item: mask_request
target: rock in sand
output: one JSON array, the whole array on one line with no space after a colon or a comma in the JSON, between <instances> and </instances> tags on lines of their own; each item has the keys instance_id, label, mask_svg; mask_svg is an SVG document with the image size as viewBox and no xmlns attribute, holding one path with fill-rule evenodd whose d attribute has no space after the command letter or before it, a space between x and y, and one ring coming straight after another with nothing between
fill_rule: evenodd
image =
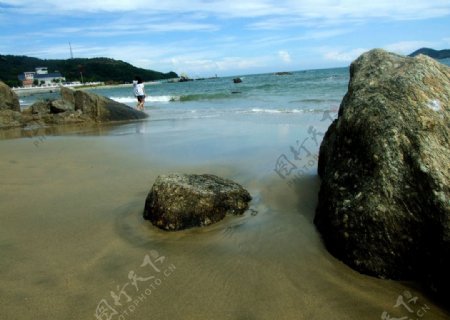
<instances>
[{"instance_id":1,"label":"rock in sand","mask_svg":"<svg viewBox=\"0 0 450 320\"><path fill-rule=\"evenodd\" d=\"M338 117L329 128L320 147L319 164L319 174L322 180L316 214L314 221L331 253L358 271L384 278L421 280L433 291L442 293L449 288L450 249L450 68L426 56L413 58L396 55L382 50L373 50L362 55L351 64L349 89L341 104Z\"/></svg>"},{"instance_id":2,"label":"rock in sand","mask_svg":"<svg viewBox=\"0 0 450 320\"><path fill-rule=\"evenodd\" d=\"M171 231L184 229L199 226L206 226L221 220L228 214L239 215L243 214L248 208L248 203L251 199L250 194L240 185L232 181L208 174L199 175L195 174L170 174L159 176L156 180L146 199L144 214L144 218L151 221L154 225L162 229Z\"/></svg>"}]
</instances>

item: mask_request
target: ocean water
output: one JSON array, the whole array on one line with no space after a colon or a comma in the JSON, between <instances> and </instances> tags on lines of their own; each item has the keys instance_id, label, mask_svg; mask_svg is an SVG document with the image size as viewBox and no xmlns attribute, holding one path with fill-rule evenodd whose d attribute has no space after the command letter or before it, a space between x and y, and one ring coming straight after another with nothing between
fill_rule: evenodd
<instances>
[{"instance_id":1,"label":"ocean water","mask_svg":"<svg viewBox=\"0 0 450 320\"><path fill-rule=\"evenodd\" d=\"M161 82L161 83L146 84L146 107L154 120L168 119L218 117L223 118L248 116L262 114L320 113L332 109L337 109L342 98L345 93L348 80L348 68L295 72L290 75L284 75L266 74L241 76L242 83L235 84L232 77L216 78L195 81L176 83ZM110 89L94 89L93 92L107 96L117 101L133 106L135 105L135 100L129 87L121 87Z\"/></svg>"},{"instance_id":2,"label":"ocean water","mask_svg":"<svg viewBox=\"0 0 450 320\"><path fill-rule=\"evenodd\" d=\"M250 115L265 114L321 113L325 111L337 109L342 98L345 93L348 81L348 68L301 71L286 75L265 74L240 76L242 83L237 84L233 83L233 77L213 78L179 83L157 82L145 84L146 96L146 110L150 113L153 120L220 117L238 117ZM131 85L101 88L96 88L88 90L134 107L136 102ZM57 97L56 93L21 97L22 105L29 105L38 99L53 98Z\"/></svg>"},{"instance_id":3,"label":"ocean water","mask_svg":"<svg viewBox=\"0 0 450 320\"><path fill-rule=\"evenodd\" d=\"M146 98L145 111L150 117L144 122L95 127L75 128L74 134L115 136L126 135L138 135L140 140L146 142L138 147L140 152L147 152L144 156L153 157L155 139L162 142L160 156L162 162L176 162L178 158L196 164L215 161L223 161L226 157L229 163L235 163L250 153L259 154L267 152L264 156L267 160L264 164L257 160L245 170L273 173L293 184L296 178L305 174L315 174L319 145L331 121L336 118L340 103L347 90L349 75L348 67L328 69L299 71L284 75L279 75L272 73L240 76L242 83L233 83L234 77L223 77L175 83L165 81L145 83ZM93 88L88 91L107 97L135 108L136 102L131 84ZM24 106L29 105L38 99L58 98L58 93L46 93L21 98ZM68 134L67 129L62 131L48 129L35 135L45 136L63 134Z\"/></svg>"},{"instance_id":4,"label":"ocean water","mask_svg":"<svg viewBox=\"0 0 450 320\"><path fill-rule=\"evenodd\" d=\"M279 178L284 179L293 187L297 179L305 174L315 175L319 145L331 121L336 117L340 103L347 90L349 75L348 68L300 71L285 75L269 74L247 75L240 76L242 83L233 83L235 77L213 78L203 80L175 83L164 82L150 83L146 85L146 101L145 110L150 116L148 122L115 128L114 134L139 134L149 141L156 137L169 143L162 146L165 150L161 154L165 162L181 158L183 162L190 161L194 166L203 163L220 162L235 163L249 155L260 154L267 162L251 160L250 156L245 167L246 172L252 171L257 175L264 171L269 175L276 173ZM136 100L129 86L107 88L97 88L90 91L135 107Z\"/></svg>"},{"instance_id":5,"label":"ocean water","mask_svg":"<svg viewBox=\"0 0 450 320\"><path fill-rule=\"evenodd\" d=\"M244 168L258 174L262 172L275 175L282 179L289 180L292 187L297 178L305 174L315 174L319 145L330 123L336 116L341 101L347 90L349 75L348 67L328 69L299 71L283 75L272 74L242 75L242 83L233 83L234 77L223 77L175 83L165 81L145 83L146 98L145 111L150 116L144 122L76 128L72 132L63 128L45 128L31 135L38 136L66 135L72 133L79 135L121 136L125 135L140 136L129 146L135 146L144 157L154 157L155 144L158 144L160 161L164 163L182 161L188 161L195 165L217 161L235 163L251 154L265 159L248 160L253 164ZM133 107L137 105L131 84L93 88L87 90ZM58 92L21 97L22 106L27 106L40 99L58 98ZM142 141L141 145L135 141Z\"/></svg>"}]
</instances>

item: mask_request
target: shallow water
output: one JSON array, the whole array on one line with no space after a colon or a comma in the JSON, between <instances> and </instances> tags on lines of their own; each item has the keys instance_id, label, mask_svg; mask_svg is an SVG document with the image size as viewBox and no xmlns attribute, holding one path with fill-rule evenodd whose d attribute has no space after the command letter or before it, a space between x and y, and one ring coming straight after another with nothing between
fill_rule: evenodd
<instances>
[{"instance_id":1,"label":"shallow water","mask_svg":"<svg viewBox=\"0 0 450 320\"><path fill-rule=\"evenodd\" d=\"M384 312L397 319L406 316L415 319L448 319L450 314L430 299L417 284L377 279L357 273L333 257L326 251L312 222L320 182L316 174L318 144L330 121L320 113L303 113L253 116L164 120L151 116L150 120L122 125L92 128L78 134L50 136L45 132L26 138L0 141L0 227L0 306L3 319L97 319L129 319L381 319ZM252 193L251 210L241 217L229 217L217 224L206 228L168 233L154 227L141 217L145 198L157 175L169 172L211 173L238 181ZM295 166L290 173L273 171L282 154ZM403 306L395 307L399 297L410 296L418 299Z\"/></svg>"}]
</instances>

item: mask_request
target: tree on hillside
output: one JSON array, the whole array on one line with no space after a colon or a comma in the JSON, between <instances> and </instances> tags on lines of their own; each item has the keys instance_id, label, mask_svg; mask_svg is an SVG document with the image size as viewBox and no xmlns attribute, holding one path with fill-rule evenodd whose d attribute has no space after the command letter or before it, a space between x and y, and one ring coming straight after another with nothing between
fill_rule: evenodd
<instances>
[{"instance_id":1,"label":"tree on hillside","mask_svg":"<svg viewBox=\"0 0 450 320\"><path fill-rule=\"evenodd\" d=\"M0 79L10 86L20 86L21 82L18 79L18 75L28 71L34 71L36 67L46 66L51 73L57 70L69 81L80 81L82 75L84 81L97 81L113 83L126 83L131 81L135 75L139 75L146 81L159 80L179 77L173 72L165 73L139 68L123 61L106 58L97 58L85 59L81 58L62 60L44 60L36 58L24 56L0 55Z\"/></svg>"}]
</instances>

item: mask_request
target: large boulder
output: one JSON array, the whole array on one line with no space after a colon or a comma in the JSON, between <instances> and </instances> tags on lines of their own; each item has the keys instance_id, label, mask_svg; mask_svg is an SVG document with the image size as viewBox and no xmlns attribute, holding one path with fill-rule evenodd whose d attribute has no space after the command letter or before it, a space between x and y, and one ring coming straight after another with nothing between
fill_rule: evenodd
<instances>
[{"instance_id":1,"label":"large boulder","mask_svg":"<svg viewBox=\"0 0 450 320\"><path fill-rule=\"evenodd\" d=\"M84 91L64 88L61 92L62 100L68 103L73 103L74 107L74 110L79 110L91 119L97 122L120 121L144 119L148 116L146 113L134 109L126 105L96 94Z\"/></svg>"},{"instance_id":2,"label":"large boulder","mask_svg":"<svg viewBox=\"0 0 450 320\"><path fill-rule=\"evenodd\" d=\"M65 87L61 87L61 99L53 100L38 101L21 113L20 108L19 101L16 94L7 86L0 81L0 128L9 128L25 126L30 127L49 125L56 125L86 123L99 122L124 121L143 119L149 116L145 113L134 109L126 105L114 101L108 98L84 91L74 90Z\"/></svg>"},{"instance_id":3,"label":"large boulder","mask_svg":"<svg viewBox=\"0 0 450 320\"><path fill-rule=\"evenodd\" d=\"M19 100L17 95L13 90L12 92L11 88L1 81L0 82L0 111L6 110L10 110L20 112L20 107Z\"/></svg>"},{"instance_id":4,"label":"large boulder","mask_svg":"<svg viewBox=\"0 0 450 320\"><path fill-rule=\"evenodd\" d=\"M40 115L39 123L44 123L48 125L57 125L79 123L122 121L143 119L148 116L146 113L136 110L124 104L119 103L105 97L92 93L61 87L61 99L55 100L36 101L30 108L23 112L33 115ZM36 117L28 117L24 118L36 123Z\"/></svg>"},{"instance_id":5,"label":"large boulder","mask_svg":"<svg viewBox=\"0 0 450 320\"><path fill-rule=\"evenodd\" d=\"M235 182L212 175L206 174L201 175L191 174L170 174L158 176L146 200L144 214L144 218L151 221L156 226L165 230L179 230L199 226L206 226L221 220L228 214L241 215L248 209L248 203L251 199L250 194L241 186Z\"/></svg>"},{"instance_id":6,"label":"large boulder","mask_svg":"<svg viewBox=\"0 0 450 320\"><path fill-rule=\"evenodd\" d=\"M322 180L316 214L314 221L331 253L360 272L385 278L400 279L421 279L433 290L442 292L449 287L450 226L450 68L425 56L411 58L400 56L380 50L373 50L364 54L351 64L349 89L341 104L338 119L333 122L326 134L320 148L318 172Z\"/></svg>"}]
</instances>

